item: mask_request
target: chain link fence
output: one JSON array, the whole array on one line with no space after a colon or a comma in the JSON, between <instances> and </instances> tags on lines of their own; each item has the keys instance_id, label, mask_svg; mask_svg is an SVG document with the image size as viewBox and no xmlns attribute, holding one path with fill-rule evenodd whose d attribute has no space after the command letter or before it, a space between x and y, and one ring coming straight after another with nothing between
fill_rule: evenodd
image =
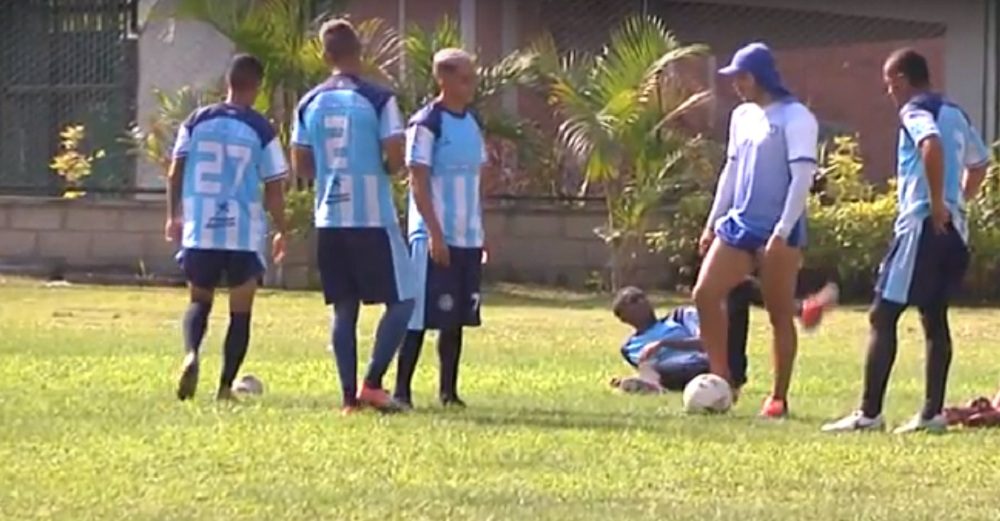
<instances>
[{"instance_id":1,"label":"chain link fence","mask_svg":"<svg viewBox=\"0 0 1000 521\"><path fill-rule=\"evenodd\" d=\"M893 172L896 121L891 104L883 95L881 66L884 60L894 49L905 46L916 48L928 57L937 88L943 88L946 24L909 20L914 3L901 0L881 0L873 3L888 4L900 14L898 18L835 13L833 9L818 2L800 1L801 7L782 8L737 4L659 0L631 0L616 2L600 0L542 0L541 15L559 48L597 51L606 43L609 33L628 16L643 13L661 18L683 43L706 43L711 49L711 56L684 73L703 87L714 91L715 99L707 115L709 131L716 139L724 140L729 111L739 102L729 85L722 83L714 71L727 62L737 48L752 41L764 41L774 48L779 67L790 90L814 110L820 120L824 136L858 134L871 179L885 179Z\"/></svg>"},{"instance_id":2,"label":"chain link fence","mask_svg":"<svg viewBox=\"0 0 1000 521\"><path fill-rule=\"evenodd\" d=\"M66 125L83 125L86 129L85 149L104 151L105 157L94 164L93 172L83 186L93 191L111 190L118 191L128 188L132 172L123 139L125 129L134 118L136 87L136 47L132 29L135 24L135 2L131 0L0 0L0 92L0 193L59 194L62 182L48 166L59 147L59 133Z\"/></svg>"}]
</instances>

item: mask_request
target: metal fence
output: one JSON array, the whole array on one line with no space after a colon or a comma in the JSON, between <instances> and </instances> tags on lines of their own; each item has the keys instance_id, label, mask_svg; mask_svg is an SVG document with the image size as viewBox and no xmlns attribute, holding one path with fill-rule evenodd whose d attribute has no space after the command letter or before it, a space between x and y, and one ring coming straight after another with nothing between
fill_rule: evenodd
<instances>
[{"instance_id":1,"label":"metal fence","mask_svg":"<svg viewBox=\"0 0 1000 521\"><path fill-rule=\"evenodd\" d=\"M119 191L129 187L132 172L122 139L128 124L134 120L137 72L134 32L137 2L133 0L0 0L0 92L0 191L7 193L59 193L60 181L48 166L58 147L60 129L69 124L84 124L89 135L85 147L105 150L106 158L97 163L87 184L93 191L110 190Z\"/></svg>"}]
</instances>

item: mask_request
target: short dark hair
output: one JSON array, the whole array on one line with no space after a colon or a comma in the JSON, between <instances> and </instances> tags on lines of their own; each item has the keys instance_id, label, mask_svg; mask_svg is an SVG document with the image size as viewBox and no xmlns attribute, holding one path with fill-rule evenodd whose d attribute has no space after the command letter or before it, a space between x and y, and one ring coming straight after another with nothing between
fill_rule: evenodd
<instances>
[{"instance_id":1,"label":"short dark hair","mask_svg":"<svg viewBox=\"0 0 1000 521\"><path fill-rule=\"evenodd\" d=\"M627 286L618 291L612 303L612 309L616 316L620 316L621 309L625 306L636 302L645 297L645 293L640 288L633 286Z\"/></svg>"},{"instance_id":2,"label":"short dark hair","mask_svg":"<svg viewBox=\"0 0 1000 521\"><path fill-rule=\"evenodd\" d=\"M361 41L353 25L347 19L334 19L328 21L323 24L320 30L320 37L322 41L325 54L335 61L347 58L358 56L361 50Z\"/></svg>"},{"instance_id":3,"label":"short dark hair","mask_svg":"<svg viewBox=\"0 0 1000 521\"><path fill-rule=\"evenodd\" d=\"M226 77L228 84L233 90L245 90L259 86L263 79L264 71L263 64L255 56L248 54L238 54L232 58Z\"/></svg>"},{"instance_id":4,"label":"short dark hair","mask_svg":"<svg viewBox=\"0 0 1000 521\"><path fill-rule=\"evenodd\" d=\"M930 75L928 63L925 57L912 48L904 48L893 52L887 60L886 65L887 70L900 74L906 78L911 86L921 88L930 86Z\"/></svg>"}]
</instances>

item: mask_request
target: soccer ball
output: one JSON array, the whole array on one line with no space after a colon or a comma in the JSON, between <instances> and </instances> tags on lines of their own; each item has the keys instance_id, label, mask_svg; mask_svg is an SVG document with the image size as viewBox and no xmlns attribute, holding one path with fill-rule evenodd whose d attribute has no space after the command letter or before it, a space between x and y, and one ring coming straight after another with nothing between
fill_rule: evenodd
<instances>
[{"instance_id":1,"label":"soccer ball","mask_svg":"<svg viewBox=\"0 0 1000 521\"><path fill-rule=\"evenodd\" d=\"M247 374L234 383L233 387L233 391L237 393L252 395L262 395L264 388L262 381L253 375Z\"/></svg>"},{"instance_id":2,"label":"soccer ball","mask_svg":"<svg viewBox=\"0 0 1000 521\"><path fill-rule=\"evenodd\" d=\"M702 374L691 380L685 387L683 394L683 402L684 410L689 413L703 413L710 412L719 413L728 411L732 405L732 392L727 380L713 374Z\"/></svg>"}]
</instances>

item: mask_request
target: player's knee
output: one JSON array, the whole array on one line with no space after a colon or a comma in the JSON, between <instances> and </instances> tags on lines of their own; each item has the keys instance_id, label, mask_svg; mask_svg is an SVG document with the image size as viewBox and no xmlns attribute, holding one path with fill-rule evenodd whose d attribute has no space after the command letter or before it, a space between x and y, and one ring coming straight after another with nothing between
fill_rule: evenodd
<instances>
[{"instance_id":1,"label":"player's knee","mask_svg":"<svg viewBox=\"0 0 1000 521\"><path fill-rule=\"evenodd\" d=\"M413 312L415 307L415 299L407 299L387 305L386 314L391 314L405 320L409 320L409 319Z\"/></svg>"},{"instance_id":2,"label":"player's knee","mask_svg":"<svg viewBox=\"0 0 1000 521\"><path fill-rule=\"evenodd\" d=\"M884 301L880 301L872 306L869 312L869 323L871 327L879 331L883 331L895 327L902 310L902 306Z\"/></svg>"},{"instance_id":3,"label":"player's knee","mask_svg":"<svg viewBox=\"0 0 1000 521\"><path fill-rule=\"evenodd\" d=\"M692 292L692 298L698 307L701 308L708 306L717 306L721 307L724 295L717 289L708 284L699 281L696 285Z\"/></svg>"}]
</instances>

